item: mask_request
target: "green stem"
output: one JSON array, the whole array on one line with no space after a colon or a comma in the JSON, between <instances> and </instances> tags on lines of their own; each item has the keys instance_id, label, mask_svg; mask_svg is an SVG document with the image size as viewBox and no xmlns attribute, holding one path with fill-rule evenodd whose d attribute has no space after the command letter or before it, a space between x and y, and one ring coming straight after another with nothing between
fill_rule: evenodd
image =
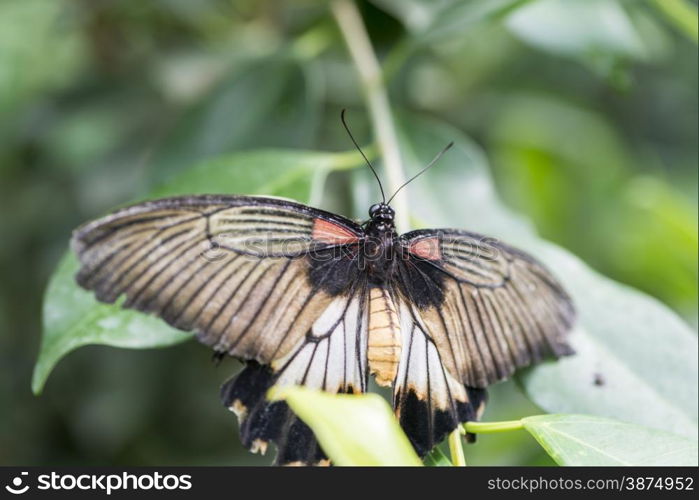
<instances>
[{"instance_id":1,"label":"green stem","mask_svg":"<svg viewBox=\"0 0 699 500\"><path fill-rule=\"evenodd\" d=\"M523 429L523 424L521 420L514 420L510 421L490 422L466 422L463 426L464 432L475 433L495 433Z\"/></svg>"},{"instance_id":2,"label":"green stem","mask_svg":"<svg viewBox=\"0 0 699 500\"><path fill-rule=\"evenodd\" d=\"M451 460L454 466L466 466L466 464L461 438L461 433L458 427L454 431L450 433L448 440L449 448L450 452Z\"/></svg>"},{"instance_id":3,"label":"green stem","mask_svg":"<svg viewBox=\"0 0 699 500\"><path fill-rule=\"evenodd\" d=\"M388 197L397 190L405 180L396 130L385 87L382 72L358 9L352 0L333 0L330 6L356 68L369 112L379 151L382 156L387 176ZM408 213L406 200L403 191L396 196L393 203L396 213L396 225L399 232L403 232L409 229Z\"/></svg>"}]
</instances>

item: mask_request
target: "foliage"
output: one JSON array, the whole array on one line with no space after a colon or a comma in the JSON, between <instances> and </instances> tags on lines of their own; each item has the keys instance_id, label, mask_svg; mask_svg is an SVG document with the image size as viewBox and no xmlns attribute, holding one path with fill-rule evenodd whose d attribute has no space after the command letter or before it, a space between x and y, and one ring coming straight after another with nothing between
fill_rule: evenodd
<instances>
[{"instance_id":1,"label":"foliage","mask_svg":"<svg viewBox=\"0 0 699 500\"><path fill-rule=\"evenodd\" d=\"M518 421L499 423L468 423L465 427L467 432L484 433L526 429L559 465L572 466L646 466L653 465L696 466L698 452L696 439L609 419L585 415L552 414L526 417ZM313 429L321 445L331 459L338 465L418 465L417 459L404 434L391 415L391 408L378 396L371 394L352 397L345 395L334 396L300 387L285 387L275 390L272 397L285 399L296 413ZM452 466L451 461L437 448L425 461L426 466Z\"/></svg>"},{"instance_id":2,"label":"foliage","mask_svg":"<svg viewBox=\"0 0 699 500\"><path fill-rule=\"evenodd\" d=\"M697 440L653 429L603 418L579 415L544 415L523 418L522 424L560 465L629 466L669 465L684 466L697 465Z\"/></svg>"},{"instance_id":3,"label":"foliage","mask_svg":"<svg viewBox=\"0 0 699 500\"><path fill-rule=\"evenodd\" d=\"M270 399L284 399L301 419L311 426L321 446L335 464L342 466L356 465L371 466L415 466L421 464L407 437L402 431L390 408L384 399L375 394L349 395L334 395L298 386L294 387L272 388Z\"/></svg>"},{"instance_id":4,"label":"foliage","mask_svg":"<svg viewBox=\"0 0 699 500\"><path fill-rule=\"evenodd\" d=\"M527 250L544 260L572 293L581 315L574 339L578 356L525 371L518 380L528 401L511 382L494 388L486 419L495 420L540 413L532 402L548 412L598 415L636 424L612 424L596 417L526 417L525 426L559 464L582 463L579 454L565 454L565 436L591 435L593 445L624 462L680 463L682 435L696 438L697 364L696 334L685 323L696 323L697 282L696 155L696 4L685 0L631 2L574 0L376 1L361 4L369 34L383 60L407 172L414 172L452 139L458 144L436 167L409 188L413 224L463 227L489 234ZM337 153L350 145L338 122L339 109L346 106L358 138L370 140L361 90L332 16L324 4L225 1L84 3L8 0L0 4L0 61L17 70L0 75L0 204L3 233L13 235L0 246L4 277L0 294L0 370L0 408L16 407L25 418L0 414L0 428L24 430L0 435L0 461L39 463L63 460L116 463L253 463L245 451L230 458L237 441L211 387L222 379L203 364L206 351L190 342L158 353L125 353L93 347L80 349L56 369L39 402L24 394L39 328L40 293L74 226L125 202L168 194L206 192L261 193L285 196L353 216L362 216L377 194L371 176L360 166L356 153ZM43 340L33 386L38 393L57 360L83 344L100 344L136 348L172 346L190 337L152 318L98 303L73 283L74 259L65 256L52 275L43 303ZM466 450L468 463L551 464L524 432L487 435ZM631 456L606 438L611 424L653 443L653 456ZM47 446L25 446L22 434L44 435ZM178 432L183 418L199 429L189 439ZM436 450L433 463L446 463ZM628 286L650 293L668 306Z\"/></svg>"}]
</instances>

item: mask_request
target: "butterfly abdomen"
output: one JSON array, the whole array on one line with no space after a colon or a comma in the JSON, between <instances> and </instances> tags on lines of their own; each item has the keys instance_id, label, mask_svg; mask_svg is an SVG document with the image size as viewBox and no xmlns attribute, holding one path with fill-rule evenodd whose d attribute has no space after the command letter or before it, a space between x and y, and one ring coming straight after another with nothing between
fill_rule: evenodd
<instances>
[{"instance_id":1,"label":"butterfly abdomen","mask_svg":"<svg viewBox=\"0 0 699 500\"><path fill-rule=\"evenodd\" d=\"M376 382L382 386L390 386L394 380L397 372L401 351L401 345L400 324L395 305L386 289L379 287L372 287L370 294L368 340L368 357L370 373L375 376Z\"/></svg>"}]
</instances>

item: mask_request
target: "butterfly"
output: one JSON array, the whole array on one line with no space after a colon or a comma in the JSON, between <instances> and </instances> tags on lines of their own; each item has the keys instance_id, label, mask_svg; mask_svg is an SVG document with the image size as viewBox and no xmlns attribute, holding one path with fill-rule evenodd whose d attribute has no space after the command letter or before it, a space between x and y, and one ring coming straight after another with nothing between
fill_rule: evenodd
<instances>
[{"instance_id":1,"label":"butterfly","mask_svg":"<svg viewBox=\"0 0 699 500\"><path fill-rule=\"evenodd\" d=\"M285 402L266 400L266 393L272 385L302 385L334 393L366 393L371 376L379 386L392 386L395 414L419 456L424 456L461 423L480 419L486 400L486 387L511 376L515 370L551 356L557 357L573 353L565 339L576 317L572 301L554 276L532 256L489 237L457 229L424 229L397 234L394 211L385 197L379 180L383 201L369 207L369 219L363 223L286 199L258 196L214 195L184 196L148 201L121 209L75 229L71 244L81 263L76 279L81 287L94 291L98 300L112 304L125 295L122 306L157 315L176 328L193 332L220 357L229 355L244 361L244 368L220 388L223 404L238 415L242 443L251 451L264 453L270 442L277 446L276 464L322 464L328 461L309 427L294 415Z\"/></svg>"}]
</instances>

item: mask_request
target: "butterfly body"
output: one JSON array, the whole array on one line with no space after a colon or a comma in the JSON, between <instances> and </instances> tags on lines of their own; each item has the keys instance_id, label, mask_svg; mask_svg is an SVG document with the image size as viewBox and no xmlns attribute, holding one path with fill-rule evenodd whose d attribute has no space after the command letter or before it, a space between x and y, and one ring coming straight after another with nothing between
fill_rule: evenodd
<instances>
[{"instance_id":1,"label":"butterfly body","mask_svg":"<svg viewBox=\"0 0 699 500\"><path fill-rule=\"evenodd\" d=\"M99 300L111 303L125 295L124 306L157 315L176 328L194 332L202 343L245 362L245 368L221 387L222 402L239 416L242 442L251 450L264 451L270 441L277 445L277 463L321 463L326 459L309 428L282 402L269 402L265 396L270 386L298 384L335 393L366 393L371 374L380 385L392 386L395 413L417 452L423 456L462 422L478 419L483 410L486 386L507 378L517 369L547 357L572 353L564 338L574 322L572 302L555 278L531 256L485 236L454 229L426 229L397 235L393 209L383 202L371 207L369 221L361 225L344 217L286 200L249 196L200 195L155 200L128 207L77 228L71 244L82 265L76 279L81 286L94 291Z\"/></svg>"},{"instance_id":2,"label":"butterfly body","mask_svg":"<svg viewBox=\"0 0 699 500\"><path fill-rule=\"evenodd\" d=\"M400 326L400 320L394 302L386 288L375 286L370 289L369 302L368 344L367 355L370 374L374 376L378 384L382 386L390 386L396 378L401 353L402 341Z\"/></svg>"},{"instance_id":3,"label":"butterfly body","mask_svg":"<svg viewBox=\"0 0 699 500\"><path fill-rule=\"evenodd\" d=\"M365 233L360 242L360 260L366 268L369 282L382 286L391 281L396 271L395 262L396 253L400 251L400 243L394 221L395 214L392 208L382 203L373 205L369 211L370 219L366 225Z\"/></svg>"}]
</instances>

